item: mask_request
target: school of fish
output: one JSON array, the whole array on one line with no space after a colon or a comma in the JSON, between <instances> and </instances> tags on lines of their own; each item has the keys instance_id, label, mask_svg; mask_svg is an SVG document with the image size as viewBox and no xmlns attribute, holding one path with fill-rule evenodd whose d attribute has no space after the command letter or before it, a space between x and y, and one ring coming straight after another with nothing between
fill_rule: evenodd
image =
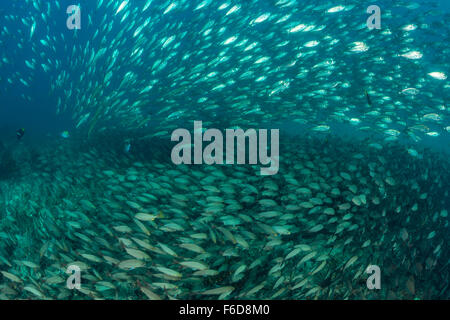
<instances>
[{"instance_id":1,"label":"school of fish","mask_svg":"<svg viewBox=\"0 0 450 320\"><path fill-rule=\"evenodd\" d=\"M12 4L30 13L24 16L5 13L0 34L0 67L14 71L0 77L0 95L20 87L23 100L32 101L34 84L49 81L49 97L55 101L55 113L73 119L73 139L48 141L34 154L22 150L26 160L13 177L0 178L0 299L450 299L449 256L450 164L447 155L420 146L423 139L448 139L450 130L448 100L450 93L449 73L450 31L444 22L450 16L433 9L423 11L419 3L408 1L378 1L382 14L382 29L368 30L366 4L360 1L236 0L203 0L81 1L81 30L67 30L64 1L27 0ZM287 121L306 129L303 135L281 137L279 174L267 177L260 176L258 165L173 165L168 148L171 132L181 126L191 127L194 120L202 120L205 126L221 128L250 128L279 127ZM369 290L366 285L368 265L378 265L381 270L381 290ZM81 289L68 289L66 268L76 265L81 269ZM347 125L361 133L361 139L344 139L336 134L340 125ZM130 153L125 154L118 142L137 133Z\"/></svg>"}]
</instances>

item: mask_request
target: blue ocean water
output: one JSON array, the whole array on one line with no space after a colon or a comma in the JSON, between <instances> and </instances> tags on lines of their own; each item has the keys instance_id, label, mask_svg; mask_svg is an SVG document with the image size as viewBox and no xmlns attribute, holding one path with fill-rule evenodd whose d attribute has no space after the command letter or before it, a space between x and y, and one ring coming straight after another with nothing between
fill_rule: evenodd
<instances>
[{"instance_id":1,"label":"blue ocean water","mask_svg":"<svg viewBox=\"0 0 450 320\"><path fill-rule=\"evenodd\" d=\"M56 115L55 111L58 95L50 92L51 78L52 74L38 67L33 73L33 83L28 88L16 83L11 84L6 81L13 72L25 76L30 75L30 69L22 62L32 59L36 53L31 50L41 38L62 36L65 38L54 42L54 48L56 52L51 53L54 60L58 60L62 65L62 67L70 65L70 59L66 58L68 48L75 45L77 49L83 48L90 40L98 25L102 22L105 13L92 5L90 1L79 3L83 6L82 25L88 25L87 16L94 21L94 25L87 26L85 31L80 31L74 38L74 31L66 29L65 24L67 16L64 11L67 6L71 5L72 1L59 1L61 7L52 13L51 19L52 24L48 26L37 26L33 40L24 40L24 48L20 50L14 49L18 40L25 32L21 20L34 15L27 2L20 3L14 2L5 2L1 3L2 18L9 14L18 18L16 22L4 20L2 26L7 28L13 37L4 36L1 42L4 57L9 57L12 63L3 63L1 72L2 90L2 106L0 110L0 127L5 127L10 133L20 127L26 127L32 136L57 135L64 130L74 130L74 121L71 114ZM429 3L434 4L428 9L435 13L439 13L438 17L424 17L425 21L445 20L450 11L450 4L446 1L434 1L421 0L414 2L420 4L425 11ZM424 137L419 144L427 147L431 147L443 152L448 152L448 132L444 132L440 137ZM339 129L332 134L347 133L351 135L356 134L352 126L342 126L338 124ZM387 25L387 27L396 27L409 21L399 18L388 21L396 25ZM299 126L290 125L288 121L285 125L286 131L300 132ZM190 9L174 13L189 19ZM265 6L270 10L273 2L260 3L262 12ZM433 56L425 56L424 60L429 59L433 64ZM345 4L346 1L335 5ZM196 6L192 4L188 9ZM436 41L443 40L436 37ZM441 37L446 37L445 32ZM319 1L317 5L324 3ZM170 23L171 18L166 21ZM360 80L354 78L355 82ZM116 33L121 29L116 29Z\"/></svg>"}]
</instances>

